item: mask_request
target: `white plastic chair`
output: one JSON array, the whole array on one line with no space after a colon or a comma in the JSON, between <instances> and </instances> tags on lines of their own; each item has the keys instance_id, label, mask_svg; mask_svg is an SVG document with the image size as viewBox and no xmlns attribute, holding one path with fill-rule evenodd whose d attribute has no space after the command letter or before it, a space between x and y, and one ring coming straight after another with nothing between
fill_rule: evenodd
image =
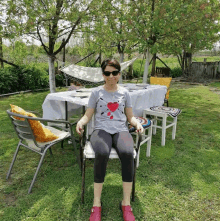
<instances>
[{"instance_id":1,"label":"white plastic chair","mask_svg":"<svg viewBox=\"0 0 220 221\"><path fill-rule=\"evenodd\" d=\"M144 132L144 134L136 133L134 127L130 128L129 131L132 134L136 135L136 141L134 145L134 149L133 153L134 159L134 175L132 189L132 201L134 201L135 186L135 182L136 168L138 167L139 163L140 146L146 142L148 142L147 149L147 156L150 156L151 137L152 135L152 123L149 119L148 124L144 125L143 126L146 133L147 128L149 131L147 136ZM81 202L84 203L85 183L85 176L86 160L89 159L94 159L95 157L95 151L94 153L90 140L89 142L89 137L94 127L94 116L91 121L89 123L86 128L86 139L85 143L82 138L81 141L81 148L82 154L81 152L82 158L82 187L81 198ZM112 146L110 154L109 159L115 159L119 158L117 152ZM141 139L144 138L143 140Z\"/></svg>"}]
</instances>

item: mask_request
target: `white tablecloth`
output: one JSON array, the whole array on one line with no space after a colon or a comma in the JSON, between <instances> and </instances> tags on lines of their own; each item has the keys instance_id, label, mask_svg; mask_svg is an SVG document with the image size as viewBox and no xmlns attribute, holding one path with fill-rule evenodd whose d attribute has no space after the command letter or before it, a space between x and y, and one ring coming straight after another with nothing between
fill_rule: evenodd
<instances>
[{"instance_id":1,"label":"white tablecloth","mask_svg":"<svg viewBox=\"0 0 220 221\"><path fill-rule=\"evenodd\" d=\"M68 116L79 113L82 106L87 106L89 98L81 98L73 96L76 91L68 91L62 92L52 93L48 94L42 106L43 110L43 118L52 120L57 119L65 119L65 101L69 102L68 103ZM142 116L143 110L155 106L161 106L164 102L165 95L167 91L167 87L159 85L147 85L146 88L142 87L135 86L135 84L124 84L125 87L129 89L133 88L137 90L129 91L132 101L132 103L134 116Z\"/></svg>"}]
</instances>

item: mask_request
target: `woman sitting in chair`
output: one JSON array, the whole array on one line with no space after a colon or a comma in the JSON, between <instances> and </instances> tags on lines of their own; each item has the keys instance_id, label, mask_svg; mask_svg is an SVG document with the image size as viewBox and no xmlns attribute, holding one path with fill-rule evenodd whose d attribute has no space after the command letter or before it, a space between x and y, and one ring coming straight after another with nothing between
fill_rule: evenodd
<instances>
[{"instance_id":1,"label":"woman sitting in chair","mask_svg":"<svg viewBox=\"0 0 220 221\"><path fill-rule=\"evenodd\" d=\"M78 121L76 128L77 133L81 135L83 132L83 126L87 124L95 112L95 128L91 136L90 141L95 154L94 167L94 198L93 207L91 211L90 221L96 221L101 220L101 194L106 171L106 168L112 146L115 148L120 159L122 167L123 195L123 199L120 203L120 208L122 211L124 220L129 221L134 221L135 219L130 204L130 198L132 187L134 169L133 150L134 146L132 137L128 130L127 121L136 128L138 132L143 132L143 128L133 115L131 100L128 90L122 87L117 84L119 80L121 67L118 61L108 59L102 62L101 66L105 82L104 86L100 86L93 90L89 99L88 107L84 116Z\"/></svg>"}]
</instances>

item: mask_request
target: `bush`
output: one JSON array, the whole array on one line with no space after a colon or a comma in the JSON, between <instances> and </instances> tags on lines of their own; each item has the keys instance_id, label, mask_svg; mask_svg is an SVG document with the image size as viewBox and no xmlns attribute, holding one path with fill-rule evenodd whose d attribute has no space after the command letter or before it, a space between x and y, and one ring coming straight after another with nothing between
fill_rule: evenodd
<instances>
[{"instance_id":1,"label":"bush","mask_svg":"<svg viewBox=\"0 0 220 221\"><path fill-rule=\"evenodd\" d=\"M10 93L20 91L30 90L41 89L49 87L49 79L48 72L44 69L35 65L30 65L28 66L21 66L21 68L9 67L5 67L4 69L0 69L0 94Z\"/></svg>"},{"instance_id":2,"label":"bush","mask_svg":"<svg viewBox=\"0 0 220 221\"><path fill-rule=\"evenodd\" d=\"M142 60L144 59L137 59L133 64L133 74L134 78L138 78L142 76L143 76L144 69L145 63L146 62Z\"/></svg>"},{"instance_id":3,"label":"bush","mask_svg":"<svg viewBox=\"0 0 220 221\"><path fill-rule=\"evenodd\" d=\"M56 87L59 87L66 86L66 80L64 74L60 73L61 74L57 74L55 75Z\"/></svg>"},{"instance_id":4,"label":"bush","mask_svg":"<svg viewBox=\"0 0 220 221\"><path fill-rule=\"evenodd\" d=\"M5 67L4 69L0 69L0 94L10 93L11 92L15 92L19 90L19 80L18 76L16 72L16 68L12 67Z\"/></svg>"},{"instance_id":5,"label":"bush","mask_svg":"<svg viewBox=\"0 0 220 221\"><path fill-rule=\"evenodd\" d=\"M173 79L174 78L182 76L182 69L180 67L176 67L172 69L171 70L170 75Z\"/></svg>"}]
</instances>

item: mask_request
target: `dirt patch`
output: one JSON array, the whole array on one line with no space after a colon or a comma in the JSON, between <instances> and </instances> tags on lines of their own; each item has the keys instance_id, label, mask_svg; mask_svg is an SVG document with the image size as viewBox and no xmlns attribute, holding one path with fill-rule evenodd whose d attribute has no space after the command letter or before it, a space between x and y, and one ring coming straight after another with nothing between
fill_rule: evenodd
<instances>
[{"instance_id":1,"label":"dirt patch","mask_svg":"<svg viewBox=\"0 0 220 221\"><path fill-rule=\"evenodd\" d=\"M15 206L16 204L16 199L14 195L15 194L9 193L11 194L4 194L3 199L4 203L5 203L9 206Z\"/></svg>"},{"instance_id":2,"label":"dirt patch","mask_svg":"<svg viewBox=\"0 0 220 221\"><path fill-rule=\"evenodd\" d=\"M220 95L220 89L219 88L211 87L210 86L209 90L212 91L212 92Z\"/></svg>"}]
</instances>

